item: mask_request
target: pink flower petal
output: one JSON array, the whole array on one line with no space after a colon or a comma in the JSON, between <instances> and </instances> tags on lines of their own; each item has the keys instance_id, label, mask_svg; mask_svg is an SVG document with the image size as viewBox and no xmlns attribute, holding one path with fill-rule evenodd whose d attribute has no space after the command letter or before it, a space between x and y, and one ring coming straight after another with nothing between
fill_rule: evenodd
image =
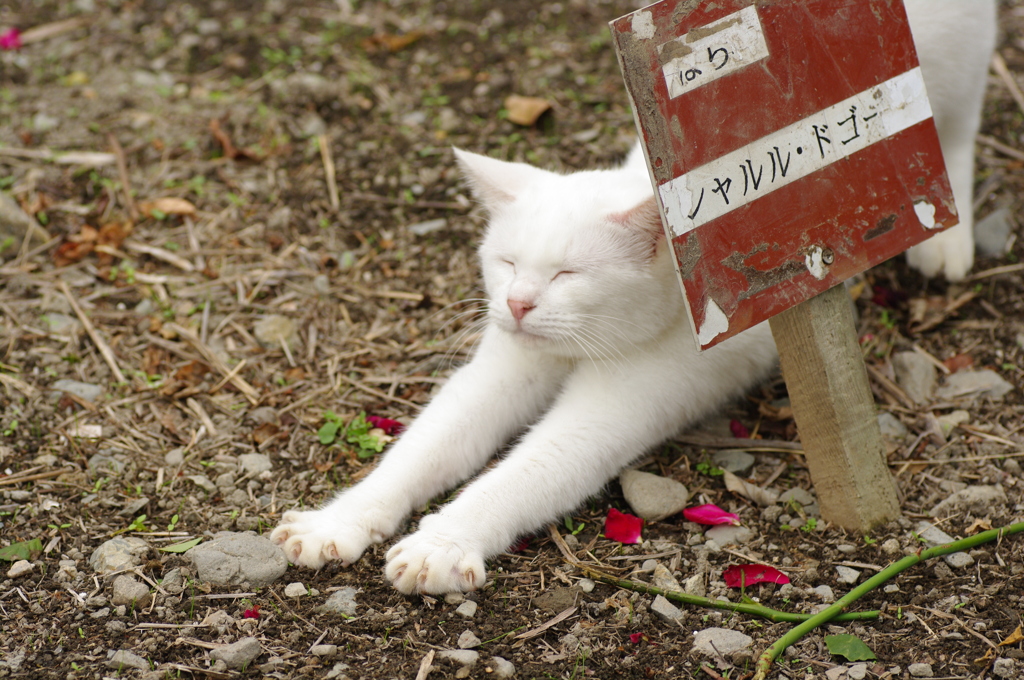
<instances>
[{"instance_id":1,"label":"pink flower petal","mask_svg":"<svg viewBox=\"0 0 1024 680\"><path fill-rule=\"evenodd\" d=\"M750 438L750 433L748 428L738 420L732 419L729 426L732 434L735 438L741 438L745 439Z\"/></svg>"},{"instance_id":2,"label":"pink flower petal","mask_svg":"<svg viewBox=\"0 0 1024 680\"><path fill-rule=\"evenodd\" d=\"M251 608L245 610L243 614L243 618L248 619L260 619L259 609L259 605L255 605Z\"/></svg>"},{"instance_id":3,"label":"pink flower petal","mask_svg":"<svg viewBox=\"0 0 1024 680\"><path fill-rule=\"evenodd\" d=\"M520 537L505 551L514 554L521 553L529 547L530 543L530 539L527 537Z\"/></svg>"},{"instance_id":4,"label":"pink flower petal","mask_svg":"<svg viewBox=\"0 0 1024 680\"><path fill-rule=\"evenodd\" d=\"M789 583L790 579L784 574L771 566L756 564L732 565L723 572L723 577L727 586L731 588L737 588L765 582L779 584Z\"/></svg>"},{"instance_id":5,"label":"pink flower petal","mask_svg":"<svg viewBox=\"0 0 1024 680\"><path fill-rule=\"evenodd\" d=\"M390 436L399 434L405 429L405 425L399 421L387 418L370 415L366 417L366 421L371 424L372 427L384 430L385 434Z\"/></svg>"},{"instance_id":6,"label":"pink flower petal","mask_svg":"<svg viewBox=\"0 0 1024 680\"><path fill-rule=\"evenodd\" d=\"M688 521L706 525L718 525L725 524L740 525L739 516L733 513L728 512L712 504L703 505L684 509L683 514Z\"/></svg>"},{"instance_id":7,"label":"pink flower petal","mask_svg":"<svg viewBox=\"0 0 1024 680\"><path fill-rule=\"evenodd\" d=\"M635 544L641 542L641 532L643 525L643 519L629 514L623 513L614 508L609 508L606 518L604 533L606 538L626 544Z\"/></svg>"},{"instance_id":8,"label":"pink flower petal","mask_svg":"<svg viewBox=\"0 0 1024 680\"><path fill-rule=\"evenodd\" d=\"M20 37L20 33L17 28L12 28L0 34L0 49L5 50L15 50L22 47L22 42Z\"/></svg>"},{"instance_id":9,"label":"pink flower petal","mask_svg":"<svg viewBox=\"0 0 1024 680\"><path fill-rule=\"evenodd\" d=\"M646 637L645 633L638 632L636 633L630 634L629 639L632 644L638 644Z\"/></svg>"}]
</instances>

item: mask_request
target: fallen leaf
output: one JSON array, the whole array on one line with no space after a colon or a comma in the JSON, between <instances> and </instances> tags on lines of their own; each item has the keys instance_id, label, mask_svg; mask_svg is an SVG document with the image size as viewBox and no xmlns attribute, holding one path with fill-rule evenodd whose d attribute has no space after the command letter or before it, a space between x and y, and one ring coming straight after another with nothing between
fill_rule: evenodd
<instances>
[{"instance_id":1,"label":"fallen leaf","mask_svg":"<svg viewBox=\"0 0 1024 680\"><path fill-rule=\"evenodd\" d=\"M785 574L770 566L758 564L731 565L723 573L723 578L727 586L731 588L741 588L761 583L768 583L783 584L790 583L790 579Z\"/></svg>"},{"instance_id":2,"label":"fallen leaf","mask_svg":"<svg viewBox=\"0 0 1024 680\"><path fill-rule=\"evenodd\" d=\"M973 523L966 529L965 533L968 535L973 535L983 531L988 531L993 528L990 521L984 518L975 519Z\"/></svg>"},{"instance_id":3,"label":"fallen leaf","mask_svg":"<svg viewBox=\"0 0 1024 680\"><path fill-rule=\"evenodd\" d=\"M30 540L12 544L6 547L0 549L0 559L14 562L20 560L29 560L41 553L43 548L40 539L32 539Z\"/></svg>"},{"instance_id":4,"label":"fallen leaf","mask_svg":"<svg viewBox=\"0 0 1024 680\"><path fill-rule=\"evenodd\" d=\"M604 529L604 534L606 538L626 544L635 544L641 542L641 533L643 526L643 519L626 513L621 512L614 508L609 508L606 518Z\"/></svg>"},{"instance_id":5,"label":"fallen leaf","mask_svg":"<svg viewBox=\"0 0 1024 680\"><path fill-rule=\"evenodd\" d=\"M183 553L198 545L203 540L201 536L193 539L159 548L160 551L172 553Z\"/></svg>"},{"instance_id":6,"label":"fallen leaf","mask_svg":"<svg viewBox=\"0 0 1024 680\"><path fill-rule=\"evenodd\" d=\"M877 658L871 649L859 638L853 635L847 634L825 636L824 640L828 649L831 654L844 657L849 661L873 660Z\"/></svg>"},{"instance_id":7,"label":"fallen leaf","mask_svg":"<svg viewBox=\"0 0 1024 680\"><path fill-rule=\"evenodd\" d=\"M262 160L262 156L256 152L246 149L236 147L231 140L230 136L223 130L219 119L211 119L209 125L209 129L214 138L221 146L225 157L234 160L238 158L256 161Z\"/></svg>"},{"instance_id":8,"label":"fallen leaf","mask_svg":"<svg viewBox=\"0 0 1024 680\"><path fill-rule=\"evenodd\" d=\"M746 498L761 506L765 507L774 504L777 500L779 494L775 491L770 489L766 489L746 481L727 470L723 470L723 479L726 487L729 491Z\"/></svg>"},{"instance_id":9,"label":"fallen leaf","mask_svg":"<svg viewBox=\"0 0 1024 680\"><path fill-rule=\"evenodd\" d=\"M160 217L161 215L194 215L196 211L196 207L189 201L183 198L171 197L164 197L149 201L139 202L138 207L141 212L148 217Z\"/></svg>"},{"instance_id":10,"label":"fallen leaf","mask_svg":"<svg viewBox=\"0 0 1024 680\"><path fill-rule=\"evenodd\" d=\"M973 357L964 353L960 353L943 361L942 364L948 369L950 373L955 373L960 370L972 367L974 363Z\"/></svg>"},{"instance_id":11,"label":"fallen leaf","mask_svg":"<svg viewBox=\"0 0 1024 680\"><path fill-rule=\"evenodd\" d=\"M281 428L273 423L266 422L259 425L254 429L252 435L254 443L258 446L275 437L279 434Z\"/></svg>"},{"instance_id":12,"label":"fallen leaf","mask_svg":"<svg viewBox=\"0 0 1024 680\"><path fill-rule=\"evenodd\" d=\"M740 523L738 515L726 511L712 504L703 505L684 509L683 512L684 517L689 521L705 525L720 525L724 524L739 525Z\"/></svg>"},{"instance_id":13,"label":"fallen leaf","mask_svg":"<svg viewBox=\"0 0 1024 680\"><path fill-rule=\"evenodd\" d=\"M401 34L380 33L365 39L362 44L367 51L375 51L379 48L384 48L393 53L397 52L411 45L423 37L425 33L416 29L407 33Z\"/></svg>"},{"instance_id":14,"label":"fallen leaf","mask_svg":"<svg viewBox=\"0 0 1024 680\"><path fill-rule=\"evenodd\" d=\"M65 267L77 263L93 251L95 246L93 242L80 242L68 241L59 245L54 251L52 257L55 266L60 267Z\"/></svg>"},{"instance_id":15,"label":"fallen leaf","mask_svg":"<svg viewBox=\"0 0 1024 680\"><path fill-rule=\"evenodd\" d=\"M518 95L510 95L504 100L504 105L508 113L508 120L515 124L523 126L531 126L535 124L542 114L551 109L551 104L546 100L534 97L526 97Z\"/></svg>"},{"instance_id":16,"label":"fallen leaf","mask_svg":"<svg viewBox=\"0 0 1024 680\"><path fill-rule=\"evenodd\" d=\"M1024 632L1022 629L1021 625L1018 625L1014 632L1009 635L1008 637L998 644L998 646L1005 646L1017 643L1024 640Z\"/></svg>"}]
</instances>

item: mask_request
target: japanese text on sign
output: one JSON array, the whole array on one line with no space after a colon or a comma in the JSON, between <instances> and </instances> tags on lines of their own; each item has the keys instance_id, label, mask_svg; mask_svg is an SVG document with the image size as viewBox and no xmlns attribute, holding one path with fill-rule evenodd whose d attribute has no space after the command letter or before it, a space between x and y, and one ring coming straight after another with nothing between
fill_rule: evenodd
<instances>
[{"instance_id":1,"label":"japanese text on sign","mask_svg":"<svg viewBox=\"0 0 1024 680\"><path fill-rule=\"evenodd\" d=\"M931 117L931 113L919 67L915 68L855 95L663 184L659 189L667 220L675 236L680 236L727 213Z\"/></svg>"},{"instance_id":2,"label":"japanese text on sign","mask_svg":"<svg viewBox=\"0 0 1024 680\"><path fill-rule=\"evenodd\" d=\"M662 64L662 69L670 99L674 98L767 57L768 51L755 6L752 5L712 23L692 30L686 34L659 46L658 50Z\"/></svg>"}]
</instances>

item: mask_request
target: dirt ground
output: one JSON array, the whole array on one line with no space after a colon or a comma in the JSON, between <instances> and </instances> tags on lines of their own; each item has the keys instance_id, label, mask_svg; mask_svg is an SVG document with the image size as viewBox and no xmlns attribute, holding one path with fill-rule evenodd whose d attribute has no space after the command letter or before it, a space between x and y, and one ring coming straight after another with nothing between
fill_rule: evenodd
<instances>
[{"instance_id":1,"label":"dirt ground","mask_svg":"<svg viewBox=\"0 0 1024 680\"><path fill-rule=\"evenodd\" d=\"M583 581L546 532L489 562L490 582L467 597L479 606L471 619L455 612L459 602L397 594L381 577L386 543L349 568L295 569L265 588L214 587L197 579L189 558L159 548L223 531L268 533L287 508L313 505L365 473L374 460L316 437L328 410L346 421L361 412L408 421L470 349L481 293L474 253L484 220L455 173L451 145L553 168L588 168L618 161L633 143L633 125L606 24L638 6L626 1L351 3L322 0L174 2L135 0L0 2L0 29L21 28L24 46L0 52L0 187L47 235L0 252L0 547L39 539L27 574L12 576L0 561L0 678L172 677L391 678L502 677L511 661L519 678L742 678L751 672L750 652L715 661L692 653L692 631L720 625L752 636L755 656L790 626L689 606L674 624L650 612L651 596ZM747 593L780 610L808 611L822 602L821 585L844 594L835 566L871 572L920 546L916 528L934 506L968 484L1000 488L1007 499L941 515L940 527L955 538L1022 520L1024 440L1024 244L1014 237L1024 220L1024 98L1015 100L1006 78L1024 87L1024 1L1004 0L999 51L1010 75L991 72L978 163L976 214L1012 226L1008 252L978 258L972 278L955 285L921 279L899 259L876 268L857 287L861 338L879 408L893 415L890 459L905 517L866 536L853 536L790 507L764 510L729 492L706 461L741 425L758 437L750 480L779 491L811 486L788 411L781 377L751 394L706 428L704 446L672 441L653 453L642 469L678 479L701 499L737 512L755 537L740 547L704 554L702 528L677 517L647 524L640 545L623 546L600 535L608 507L628 509L616 483L558 528L577 557L645 582L653 559L684 580L707 560L709 595L739 598L720 578L728 565L753 560L779 566L793 579L793 587L758 586ZM858 603L857 609L885 609L880 621L828 626L791 647L772 677L841 679L844 662L825 648L824 634L853 632L878 656L844 677L908 678L912 664L930 664L932 678L1024 677L1024 649L1019 641L999 646L1021 624L1024 542L1012 538L972 550L970 566L920 565ZM1016 388L997 398L938 397L916 404L894 380L893 355L917 349L949 372L990 369ZM113 535L141 537L151 549L130 573L156 594L145 607L114 606L111 579L94 573L89 555ZM259 639L262 653L244 669L212 669L210 651L247 635ZM552 107L531 127L510 122L506 96L543 97ZM335 619L315 611L330 593L357 588L355 617ZM473 667L442 659L468 629L481 641ZM245 476L239 455L267 454L271 472ZM107 661L117 649L145 658L145 670ZM160 587L174 568L186 578L184 590ZM570 615L531 636L520 637L575 606ZM283 592L294 581L307 588L300 598Z\"/></svg>"}]
</instances>

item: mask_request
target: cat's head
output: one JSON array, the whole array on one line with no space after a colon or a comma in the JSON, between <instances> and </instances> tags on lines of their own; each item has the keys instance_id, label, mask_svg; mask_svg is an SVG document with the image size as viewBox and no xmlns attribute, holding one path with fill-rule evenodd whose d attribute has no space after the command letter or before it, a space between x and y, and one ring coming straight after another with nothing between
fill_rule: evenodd
<instances>
[{"instance_id":1,"label":"cat's head","mask_svg":"<svg viewBox=\"0 0 1024 680\"><path fill-rule=\"evenodd\" d=\"M622 168L561 174L456 150L457 159L475 194L491 215L479 253L488 297L490 321L524 343L574 358L622 356L628 349L655 337L669 324L676 322L683 306L648 175L640 163L631 162Z\"/></svg>"}]
</instances>

